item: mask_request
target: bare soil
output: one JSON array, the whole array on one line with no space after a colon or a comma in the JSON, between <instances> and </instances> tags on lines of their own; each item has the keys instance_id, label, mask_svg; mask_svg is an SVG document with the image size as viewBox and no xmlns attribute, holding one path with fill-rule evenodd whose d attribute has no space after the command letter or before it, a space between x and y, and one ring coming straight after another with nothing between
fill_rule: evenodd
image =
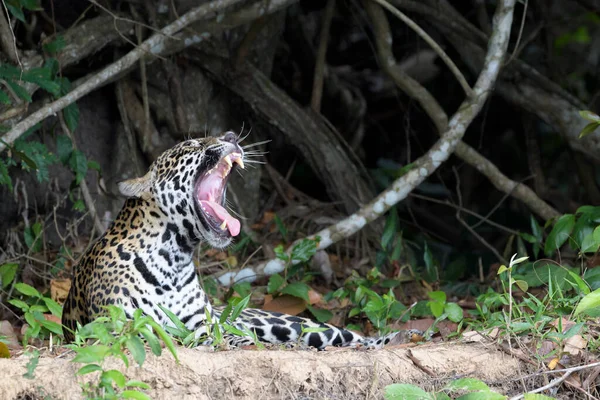
<instances>
[{"instance_id":1,"label":"bare soil","mask_svg":"<svg viewBox=\"0 0 600 400\"><path fill-rule=\"evenodd\" d=\"M441 387L449 381L463 376L481 379L497 391L507 393L514 389L513 379L526 374L526 367L518 360L490 345L478 344L445 343L414 346L406 345L374 351L364 351L353 349L336 349L328 351L272 350L249 350L215 351L204 348L178 348L179 365L167 351L160 357L149 356L142 368L132 367L125 369L119 360L108 361L104 367L121 369L129 379L142 380L152 387L146 392L154 399L382 399L385 386L394 383L414 383L427 390ZM92 378L98 378L92 374L82 378L75 375L81 364L71 362L74 354L68 353L59 357L41 356L33 379L23 378L29 357L21 356L11 359L0 359L0 399L83 399L81 384Z\"/></svg>"}]
</instances>

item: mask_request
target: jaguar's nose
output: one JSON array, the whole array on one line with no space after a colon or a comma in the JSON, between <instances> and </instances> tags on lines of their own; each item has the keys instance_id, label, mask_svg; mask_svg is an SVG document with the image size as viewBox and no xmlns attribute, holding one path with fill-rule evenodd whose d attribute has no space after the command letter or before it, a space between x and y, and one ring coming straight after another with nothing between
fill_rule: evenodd
<instances>
[{"instance_id":1,"label":"jaguar's nose","mask_svg":"<svg viewBox=\"0 0 600 400\"><path fill-rule=\"evenodd\" d=\"M230 131L227 131L221 139L222 140L233 144L237 144L237 136L234 132Z\"/></svg>"}]
</instances>

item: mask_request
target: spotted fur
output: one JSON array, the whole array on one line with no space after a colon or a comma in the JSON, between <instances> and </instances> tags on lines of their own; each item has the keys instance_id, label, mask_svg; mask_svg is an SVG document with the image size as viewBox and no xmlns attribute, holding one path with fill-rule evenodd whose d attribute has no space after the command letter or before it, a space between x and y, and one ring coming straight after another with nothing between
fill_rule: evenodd
<instances>
[{"instance_id":1,"label":"spotted fur","mask_svg":"<svg viewBox=\"0 0 600 400\"><path fill-rule=\"evenodd\" d=\"M192 259L194 249L202 242L208 242L212 247L222 248L230 244L233 239L229 231L220 229L202 210L197 195L199 179L219 165L227 155L244 153L233 133L229 132L222 137L187 140L166 151L154 162L145 176L119 184L121 192L129 197L121 211L104 235L85 253L74 270L73 282L64 307L63 322L66 340L72 342L77 323L84 325L103 312L103 305L120 304L130 318L138 307L162 324L169 324L168 319L157 305L162 305L173 312L187 327L201 336L206 333L206 315L211 314L213 322L219 319L220 311L212 308L209 298L200 286L197 272ZM364 338L353 332L304 318L256 309L245 309L235 323L239 328L247 328L254 332L259 340L270 343L296 343L300 341L319 349L329 346L363 345L370 348L381 347L392 339L393 334L383 338ZM251 338L227 336L228 342L237 345L253 343ZM302 333L304 327L326 328L321 332ZM221 202L225 201L224 182Z\"/></svg>"}]
</instances>

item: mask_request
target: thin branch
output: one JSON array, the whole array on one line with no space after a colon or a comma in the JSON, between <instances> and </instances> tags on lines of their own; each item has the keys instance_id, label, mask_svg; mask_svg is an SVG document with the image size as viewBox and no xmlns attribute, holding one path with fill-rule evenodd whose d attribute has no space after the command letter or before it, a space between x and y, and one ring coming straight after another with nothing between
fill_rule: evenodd
<instances>
[{"instance_id":1,"label":"thin branch","mask_svg":"<svg viewBox=\"0 0 600 400\"><path fill-rule=\"evenodd\" d=\"M390 26L382 9L378 6L369 1L364 1L365 7L371 19L374 32L379 62L381 67L401 90L417 101L432 120L440 134L446 129L448 121L447 115L435 98L419 83L406 74L403 70L398 67L391 49L392 44ZM506 176L490 161L470 146L461 141L457 146L455 154L488 178L497 189L505 193L510 193L525 204L534 212L546 220L559 216L561 214L536 195L528 186L512 180Z\"/></svg>"},{"instance_id":2,"label":"thin branch","mask_svg":"<svg viewBox=\"0 0 600 400\"><path fill-rule=\"evenodd\" d=\"M2 0L3 10L0 10L0 47L4 52L10 61L18 64L22 67L21 62L19 58L18 51L16 43L16 38L13 31L12 27L10 23L10 15L4 0Z\"/></svg>"},{"instance_id":3,"label":"thin branch","mask_svg":"<svg viewBox=\"0 0 600 400\"><path fill-rule=\"evenodd\" d=\"M335 0L328 0L323 17L318 48L316 56L315 67L313 78L313 84L311 102L312 109L316 112L320 112L323 87L326 61L326 56L329 36L329 32L335 8Z\"/></svg>"},{"instance_id":4,"label":"thin branch","mask_svg":"<svg viewBox=\"0 0 600 400\"><path fill-rule=\"evenodd\" d=\"M347 218L322 230L308 238L318 241L317 250L323 250L335 243L348 237L357 232L381 216L400 201L406 198L411 191L420 184L450 157L470 124L482 108L499 74L506 52L509 40L514 7L516 0L501 0L498 5L494 18L494 30L490 40L483 68L473 89L474 96L466 98L449 122L447 128L436 143L429 149L425 155L415 162L415 167L392 183L392 185L359 210ZM286 264L281 259L273 259L250 268L245 268L237 272L226 272L217 279L222 284L227 285L237 282L241 279L248 281L254 281L258 276L279 273L285 269ZM289 253L299 241L288 248Z\"/></svg>"},{"instance_id":5,"label":"thin branch","mask_svg":"<svg viewBox=\"0 0 600 400\"><path fill-rule=\"evenodd\" d=\"M456 218L469 232L473 236L493 253L499 261L500 261L504 264L507 264L507 260L500 254L494 246L493 246L478 233L475 231L475 227L471 227L461 216L461 209L457 209L455 214ZM456 181L456 191L458 199L458 204L460 208L463 208L462 194L460 188L460 178L458 173L453 166L453 171L455 175Z\"/></svg>"},{"instance_id":6,"label":"thin branch","mask_svg":"<svg viewBox=\"0 0 600 400\"><path fill-rule=\"evenodd\" d=\"M421 28L407 16L385 0L372 0L385 8L400 19L418 34L424 41L428 43L431 47L440 57L454 75L468 97L472 97L474 94L471 88L462 73L450 58L438 44Z\"/></svg>"},{"instance_id":7,"label":"thin branch","mask_svg":"<svg viewBox=\"0 0 600 400\"><path fill-rule=\"evenodd\" d=\"M4 143L0 143L0 153L6 148L6 143L11 144L26 131L42 120L58 112L114 77L122 71L132 66L146 53L159 54L162 49L165 38L173 35L192 23L213 15L219 11L243 1L244 0L219 0L221 1L207 3L193 9L161 30L161 33L153 35L140 46L131 51L121 59L111 64L96 74L83 84L64 96L33 113L16 125L2 137Z\"/></svg>"},{"instance_id":8,"label":"thin branch","mask_svg":"<svg viewBox=\"0 0 600 400\"><path fill-rule=\"evenodd\" d=\"M557 386L567 379L572 373L572 371L568 371L562 376L551 381L547 384L534 390L527 392L526 394L532 394L539 393ZM515 396L510 398L510 400L519 400L525 397L525 394L520 394L520 395Z\"/></svg>"},{"instance_id":9,"label":"thin branch","mask_svg":"<svg viewBox=\"0 0 600 400\"><path fill-rule=\"evenodd\" d=\"M496 228L504 231L512 235L518 235L519 232L510 228L495 222L490 219L489 220L489 216L484 216L471 210L455 204L448 201L439 200L435 198L414 193L410 193L410 197L421 199L425 201L447 206L465 213L477 218L480 220L477 224L485 223L490 225Z\"/></svg>"}]
</instances>

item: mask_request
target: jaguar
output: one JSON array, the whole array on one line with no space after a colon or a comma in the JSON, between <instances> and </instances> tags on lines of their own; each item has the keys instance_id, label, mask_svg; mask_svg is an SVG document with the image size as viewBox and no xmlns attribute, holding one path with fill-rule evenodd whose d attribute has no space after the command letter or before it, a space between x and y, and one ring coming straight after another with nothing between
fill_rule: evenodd
<instances>
[{"instance_id":1,"label":"jaguar","mask_svg":"<svg viewBox=\"0 0 600 400\"><path fill-rule=\"evenodd\" d=\"M62 321L67 342L73 341L78 324L85 325L101 314L107 305L120 305L130 319L137 308L164 325L173 324L160 306L170 310L199 338L206 337L210 329L210 322L220 320L222 309L213 308L207 295L201 286L193 258L195 248L203 242L215 248L226 248L240 232L241 223L226 210L227 181L232 171L244 168L245 152L238 142L240 137L231 131L220 136L186 140L161 154L152 164L144 176L120 182L117 187L127 199L122 209L105 233L85 252L74 268L72 284L64 306ZM276 344L299 343L319 349L329 346L363 346L367 348L379 348L390 342L397 333L393 333L383 337L364 337L354 332L301 317L248 308L232 323L240 329L255 334L244 336L226 335L227 343L237 346L254 343L254 337L263 342Z\"/></svg>"}]
</instances>

